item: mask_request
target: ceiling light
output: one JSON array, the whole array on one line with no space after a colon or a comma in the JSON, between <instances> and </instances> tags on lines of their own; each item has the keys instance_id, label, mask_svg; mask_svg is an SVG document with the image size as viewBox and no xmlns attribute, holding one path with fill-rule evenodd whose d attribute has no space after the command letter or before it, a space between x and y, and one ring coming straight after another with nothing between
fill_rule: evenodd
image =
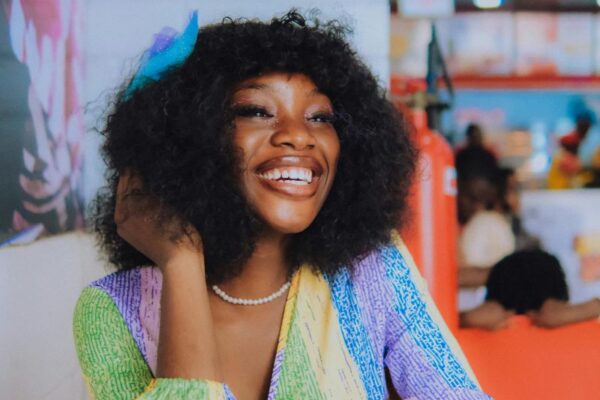
<instances>
[{"instance_id":1,"label":"ceiling light","mask_svg":"<svg viewBox=\"0 0 600 400\"><path fill-rule=\"evenodd\" d=\"M479 8L486 9L490 9L497 8L501 6L502 6L503 1L501 0L473 0L474 5ZM596 1L600 2L600 0Z\"/></svg>"}]
</instances>

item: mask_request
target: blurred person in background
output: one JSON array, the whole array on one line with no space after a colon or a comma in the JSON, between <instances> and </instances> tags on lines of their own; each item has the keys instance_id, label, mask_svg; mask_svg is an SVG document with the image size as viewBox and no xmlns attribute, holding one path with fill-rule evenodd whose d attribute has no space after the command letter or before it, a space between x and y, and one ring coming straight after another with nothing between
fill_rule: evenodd
<instances>
[{"instance_id":1,"label":"blurred person in background","mask_svg":"<svg viewBox=\"0 0 600 400\"><path fill-rule=\"evenodd\" d=\"M515 250L531 250L540 248L540 243L539 238L533 236L527 232L523 226L522 220L520 214L520 201L519 184L514 168L502 168L498 169L497 180L497 186L499 193L499 205L498 210L505 215L510 225L515 238Z\"/></svg>"},{"instance_id":2,"label":"blurred person in background","mask_svg":"<svg viewBox=\"0 0 600 400\"><path fill-rule=\"evenodd\" d=\"M584 187L589 188L600 188L600 147L595 149L592 157L590 170L588 179L584 185Z\"/></svg>"},{"instance_id":3,"label":"blurred person in background","mask_svg":"<svg viewBox=\"0 0 600 400\"><path fill-rule=\"evenodd\" d=\"M500 189L497 185L499 170L495 170L495 178L490 179L482 176L459 181L458 192L458 205L459 215L462 225L458 245L459 266L458 271L458 281L459 287L458 302L460 313L477 307L483 303L485 296L485 285L492 266L501 259L515 250L515 237L511 225L502 208L505 201L500 197Z\"/></svg>"},{"instance_id":4,"label":"blurred person in background","mask_svg":"<svg viewBox=\"0 0 600 400\"><path fill-rule=\"evenodd\" d=\"M467 126L466 131L466 137L467 141L465 146L457 150L455 160L458 180L465 180L476 177L482 176L492 180L495 175L498 167L497 156L485 146L483 129L478 125L472 123Z\"/></svg>"},{"instance_id":5,"label":"blurred person in background","mask_svg":"<svg viewBox=\"0 0 600 400\"><path fill-rule=\"evenodd\" d=\"M514 170L500 167L493 182L480 178L469 180L459 188L459 198L462 210L469 204L471 208L463 212L468 218L460 236L459 247L462 258L459 265L459 296L460 326L493 330L507 327L509 318L516 314L527 314L537 326L552 328L600 317L600 300L594 299L578 304L570 304L567 285L563 270L555 256L541 250L539 240L524 231L518 212L520 208L519 201L518 184Z\"/></svg>"},{"instance_id":6,"label":"blurred person in background","mask_svg":"<svg viewBox=\"0 0 600 400\"><path fill-rule=\"evenodd\" d=\"M576 125L574 130L570 133L560 138L559 143L559 147L553 156L552 161L547 177L547 185L549 189L558 190L579 187L582 185L580 174L582 171L582 164L579 155L579 149L581 144L586 137L595 120L595 116L590 110L583 110L578 112L575 118Z\"/></svg>"},{"instance_id":7,"label":"blurred person in background","mask_svg":"<svg viewBox=\"0 0 600 400\"><path fill-rule=\"evenodd\" d=\"M554 328L600 317L600 299L596 298L577 304L570 304L567 284L564 272L557 258L541 250L521 250L513 253L505 257L492 267L486 285L487 292L484 303L474 309L461 313L460 318L461 327L479 328L490 330L495 330L507 327L509 318L516 314L525 314L529 316L534 324L546 328Z\"/></svg>"}]
</instances>

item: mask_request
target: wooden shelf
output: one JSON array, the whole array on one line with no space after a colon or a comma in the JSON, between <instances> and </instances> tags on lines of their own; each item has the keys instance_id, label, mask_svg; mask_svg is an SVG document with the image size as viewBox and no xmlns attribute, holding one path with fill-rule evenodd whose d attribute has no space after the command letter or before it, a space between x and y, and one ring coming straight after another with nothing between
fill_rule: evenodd
<instances>
[{"instance_id":1,"label":"wooden shelf","mask_svg":"<svg viewBox=\"0 0 600 400\"><path fill-rule=\"evenodd\" d=\"M549 76L460 76L454 77L452 81L455 88L466 89L565 89L588 90L600 90L600 77L594 76Z\"/></svg>"},{"instance_id":2,"label":"wooden shelf","mask_svg":"<svg viewBox=\"0 0 600 400\"><path fill-rule=\"evenodd\" d=\"M600 91L600 76L494 76L470 76L464 75L452 77L452 82L455 89L508 90L530 89L535 90L596 90ZM404 87L425 87L424 80L412 77L404 77L397 75L392 75L391 80L392 92L398 93Z\"/></svg>"}]
</instances>

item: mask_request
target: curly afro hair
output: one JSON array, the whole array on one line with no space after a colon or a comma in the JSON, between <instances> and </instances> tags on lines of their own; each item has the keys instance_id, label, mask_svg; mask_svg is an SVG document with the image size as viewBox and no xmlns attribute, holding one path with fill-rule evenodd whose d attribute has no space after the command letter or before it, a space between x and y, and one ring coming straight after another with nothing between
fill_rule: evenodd
<instances>
[{"instance_id":1,"label":"curly afro hair","mask_svg":"<svg viewBox=\"0 0 600 400\"><path fill-rule=\"evenodd\" d=\"M124 89L117 94L102 132L105 137L103 154L108 167L108 185L98 194L94 209L94 224L100 243L112 263L122 270L152 263L117 235L114 217L116 187L120 173L132 169L141 178L147 190L169 206L163 209L176 213L200 232L204 245L207 276L209 283L219 283L237 275L253 251L264 226L242 194L238 183L240 150L235 148L232 141L233 117L230 101L233 87L240 81L271 72L299 73L308 76L331 101L335 115L333 123L340 140L341 148L336 177L330 193L318 215L308 229L291 237L286 248L286 257L291 272L305 262L324 273L332 273L389 240L390 231L405 219L406 197L411 183L416 155L406 122L390 103L374 77L345 40L347 28L335 21L321 23L315 17L309 21L293 10L280 18L275 18L268 23L252 20L226 18L221 23L204 27L199 31L195 48L183 64L169 70L159 81L149 83L127 96ZM165 210L159 217L163 220L173 217Z\"/></svg>"},{"instance_id":2,"label":"curly afro hair","mask_svg":"<svg viewBox=\"0 0 600 400\"><path fill-rule=\"evenodd\" d=\"M539 310L545 300L552 298L557 300L568 301L569 297L565 275L557 258L550 254L540 250L522 250L507 256L494 265L491 271L486 285L487 289L486 300L494 300L500 303L505 309L514 310L519 314L523 314L532 310Z\"/></svg>"}]
</instances>

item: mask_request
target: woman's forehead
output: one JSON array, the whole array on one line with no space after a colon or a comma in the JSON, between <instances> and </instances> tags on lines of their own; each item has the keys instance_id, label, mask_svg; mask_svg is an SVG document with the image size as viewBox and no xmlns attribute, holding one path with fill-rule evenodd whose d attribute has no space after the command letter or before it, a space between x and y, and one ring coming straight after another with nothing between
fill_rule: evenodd
<instances>
[{"instance_id":1,"label":"woman's forehead","mask_svg":"<svg viewBox=\"0 0 600 400\"><path fill-rule=\"evenodd\" d=\"M275 71L257 75L243 80L234 87L237 89L254 88L259 89L266 88L275 84L279 83L302 82L311 85L316 88L315 84L311 78L305 74L292 72L280 71Z\"/></svg>"},{"instance_id":2,"label":"woman's forehead","mask_svg":"<svg viewBox=\"0 0 600 400\"><path fill-rule=\"evenodd\" d=\"M249 78L238 83L234 88L233 95L241 95L253 91L272 93L280 93L293 90L303 94L307 97L325 96L310 77L304 74L299 73L281 72L273 72Z\"/></svg>"}]
</instances>

